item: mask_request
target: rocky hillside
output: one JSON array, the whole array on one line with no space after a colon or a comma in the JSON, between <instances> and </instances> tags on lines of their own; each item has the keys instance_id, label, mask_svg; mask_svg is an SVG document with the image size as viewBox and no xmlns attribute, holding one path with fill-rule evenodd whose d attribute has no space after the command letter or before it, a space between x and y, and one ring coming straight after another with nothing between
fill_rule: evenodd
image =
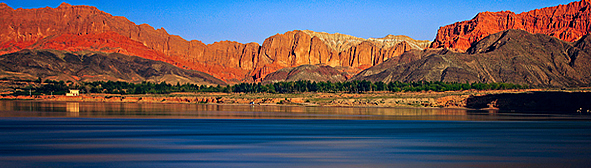
<instances>
[{"instance_id":1,"label":"rocky hillside","mask_svg":"<svg viewBox=\"0 0 591 168\"><path fill-rule=\"evenodd\" d=\"M324 65L300 65L302 66L288 68L284 68L269 74L262 80L262 84L269 83L288 81L298 81L302 80L311 81L322 81L339 82L346 81L348 74L330 66Z\"/></svg>"},{"instance_id":2,"label":"rocky hillside","mask_svg":"<svg viewBox=\"0 0 591 168\"><path fill-rule=\"evenodd\" d=\"M41 78L44 79L67 81L107 81L105 80L131 82L136 83L146 81L159 83L164 81L171 84L182 83L190 83L202 85L225 85L226 83L212 76L202 72L191 70L182 69L167 63L143 58L135 56L131 56L115 53L110 54L81 52L71 52L52 50L21 50L23 51L0 56L0 74L2 78L12 79L10 78L20 79L25 76L29 76L33 79Z\"/></svg>"},{"instance_id":3,"label":"rocky hillside","mask_svg":"<svg viewBox=\"0 0 591 168\"><path fill-rule=\"evenodd\" d=\"M388 36L384 38L376 39L363 39L347 35L322 33L317 32L297 30L275 35L266 39L261 47L260 52L255 62L257 62L256 67L251 75L256 79L261 79L270 73L285 67L293 67L308 64L324 64L335 67L339 66L356 68L358 72L364 69L378 64L388 59L399 55L414 48L421 49L426 46L429 42L425 41L418 41L402 36Z\"/></svg>"},{"instance_id":4,"label":"rocky hillside","mask_svg":"<svg viewBox=\"0 0 591 168\"><path fill-rule=\"evenodd\" d=\"M566 42L554 37L543 34L531 34L522 30L507 30L486 37L469 48L466 53L451 52L444 49L432 49L421 51L417 50L405 53L396 59L391 59L381 64L365 70L354 77L350 80L360 80L381 81L385 82L396 81L410 82L417 81L477 82L500 82L520 84L526 84L532 86L550 86L554 87L573 86L586 86L591 84L591 36L587 35L574 42Z\"/></svg>"},{"instance_id":5,"label":"rocky hillside","mask_svg":"<svg viewBox=\"0 0 591 168\"><path fill-rule=\"evenodd\" d=\"M411 49L422 49L429 45L429 41L417 41L404 36L387 36L383 38L375 38L365 39L339 34L320 33L311 31L292 31L270 37L261 45L254 43L245 44L228 41L222 41L207 45L197 40L188 41L178 36L170 35L162 28L156 29L146 24L137 25L123 17L111 15L90 6L74 6L64 3L57 8L23 9L14 9L5 4L0 2L0 54L12 53L25 49L53 49L71 51L97 51L111 53L118 53L167 62L182 68L202 71L229 82L248 81L260 81L268 74L282 68L310 64L324 64L332 66L354 67L358 71L377 64ZM342 44L342 40L348 41Z\"/></svg>"},{"instance_id":6,"label":"rocky hillside","mask_svg":"<svg viewBox=\"0 0 591 168\"><path fill-rule=\"evenodd\" d=\"M478 14L471 20L459 22L439 28L435 41L431 44L431 48L449 48L464 51L470 47L472 43L479 41L491 34L510 29L518 29L527 31L531 33L540 33L559 38L565 41L572 42L591 32L591 0L583 0L563 5L544 8L518 14L509 11L495 12L483 12Z\"/></svg>"},{"instance_id":7,"label":"rocky hillside","mask_svg":"<svg viewBox=\"0 0 591 168\"><path fill-rule=\"evenodd\" d=\"M381 48L389 48L401 42L405 42L413 49L423 49L428 48L431 42L427 40L415 40L407 36L401 35L388 35L382 38L370 38L366 39L352 36L338 33L331 34L323 32L316 32L308 30L303 30L301 31L312 37L317 37L326 44L330 48L336 51L341 52L346 50L361 43L366 41L371 42L375 45Z\"/></svg>"}]
</instances>

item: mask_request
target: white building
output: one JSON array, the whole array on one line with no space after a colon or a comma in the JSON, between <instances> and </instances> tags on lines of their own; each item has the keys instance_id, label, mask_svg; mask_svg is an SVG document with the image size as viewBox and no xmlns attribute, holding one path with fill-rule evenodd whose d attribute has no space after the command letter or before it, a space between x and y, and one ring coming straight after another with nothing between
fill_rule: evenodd
<instances>
[{"instance_id":1,"label":"white building","mask_svg":"<svg viewBox=\"0 0 591 168\"><path fill-rule=\"evenodd\" d=\"M71 92L67 93L66 92L66 96L79 96L79 90L68 90Z\"/></svg>"}]
</instances>

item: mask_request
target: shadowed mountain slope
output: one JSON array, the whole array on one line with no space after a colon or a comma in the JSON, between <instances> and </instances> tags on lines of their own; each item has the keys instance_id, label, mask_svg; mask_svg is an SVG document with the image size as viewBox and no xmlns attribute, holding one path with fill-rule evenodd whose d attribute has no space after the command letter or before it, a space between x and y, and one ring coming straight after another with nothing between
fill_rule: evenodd
<instances>
[{"instance_id":1,"label":"shadowed mountain slope","mask_svg":"<svg viewBox=\"0 0 591 168\"><path fill-rule=\"evenodd\" d=\"M591 52L590 48L591 36L587 35L573 43L563 41L554 37L542 34L531 34L522 30L509 30L491 35L476 43L464 53L458 53L445 50L436 50L414 51L405 53L399 57L391 59L381 64L363 71L350 80L358 80L383 81L385 82L396 81L408 82L419 81L475 82L500 82L531 85L532 86L549 86L553 87L572 86L586 86L591 84Z\"/></svg>"},{"instance_id":2,"label":"shadowed mountain slope","mask_svg":"<svg viewBox=\"0 0 591 168\"><path fill-rule=\"evenodd\" d=\"M21 50L23 51L0 56L0 68L5 78L9 78L19 76L31 76L46 79L68 81L121 81L137 83L145 81L161 83L159 82L165 82L175 84L178 82L183 83L191 83L203 85L225 85L226 83L212 76L202 72L191 70L185 70L164 62L151 60L135 56L131 56L115 53L110 54L98 53L76 53L52 50Z\"/></svg>"},{"instance_id":3,"label":"shadowed mountain slope","mask_svg":"<svg viewBox=\"0 0 591 168\"><path fill-rule=\"evenodd\" d=\"M347 76L348 74L330 66L324 65L301 65L301 66L289 68L284 68L269 74L263 79L262 83L269 83L287 81L298 81L302 80L319 82L320 81L341 82L347 80Z\"/></svg>"}]
</instances>

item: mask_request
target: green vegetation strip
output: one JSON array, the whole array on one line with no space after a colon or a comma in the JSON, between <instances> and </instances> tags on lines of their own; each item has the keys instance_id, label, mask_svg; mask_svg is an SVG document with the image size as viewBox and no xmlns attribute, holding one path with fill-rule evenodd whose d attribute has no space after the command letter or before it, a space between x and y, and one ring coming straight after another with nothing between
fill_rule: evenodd
<instances>
[{"instance_id":1,"label":"green vegetation strip","mask_svg":"<svg viewBox=\"0 0 591 168\"><path fill-rule=\"evenodd\" d=\"M467 83L445 82L430 82L426 81L406 83L396 81L388 83L381 82L359 81L334 82L314 82L308 81L280 82L268 84L254 83L243 83L225 86L212 86L189 84L169 84L165 82L157 83L148 82L134 83L106 81L88 82L78 82L80 83L47 80L43 82L39 79L31 82L36 82L37 84L24 87L14 88L12 95L63 95L70 89L77 89L84 93L134 94L167 94L175 92L200 92L239 93L273 93L288 94L309 92L326 93L353 93L378 92L408 92L435 91L439 92L448 91L477 90L525 89L529 86L506 83Z\"/></svg>"}]
</instances>

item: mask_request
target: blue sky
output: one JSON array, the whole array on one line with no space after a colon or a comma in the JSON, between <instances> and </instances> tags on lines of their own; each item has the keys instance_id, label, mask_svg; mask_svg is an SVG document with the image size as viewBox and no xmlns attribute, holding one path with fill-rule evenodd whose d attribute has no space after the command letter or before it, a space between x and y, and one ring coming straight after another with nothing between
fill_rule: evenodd
<instances>
[{"instance_id":1,"label":"blue sky","mask_svg":"<svg viewBox=\"0 0 591 168\"><path fill-rule=\"evenodd\" d=\"M261 44L267 37L293 30L310 30L322 32L346 34L364 38L375 37L383 37L389 34L398 35L406 35L418 40L433 40L439 27L459 21L471 19L479 12L488 11L501 11L508 10L518 13L544 7L566 4L575 0L449 0L445 1L433 0L414 1L410 0L372 1L345 0L341 1L325 0L284 0L280 1L268 0L257 1L243 0L239 1L219 0L206 1L198 0L175 1L171 0L142 0L116 1L94 0L81 1L77 0L0 0L14 8L23 8L56 7L63 2L75 5L90 5L116 16L123 16L137 24L146 23L156 28L163 27L170 34L179 35L188 40L200 40L207 44L224 40L237 41L242 43L255 42Z\"/></svg>"}]
</instances>

